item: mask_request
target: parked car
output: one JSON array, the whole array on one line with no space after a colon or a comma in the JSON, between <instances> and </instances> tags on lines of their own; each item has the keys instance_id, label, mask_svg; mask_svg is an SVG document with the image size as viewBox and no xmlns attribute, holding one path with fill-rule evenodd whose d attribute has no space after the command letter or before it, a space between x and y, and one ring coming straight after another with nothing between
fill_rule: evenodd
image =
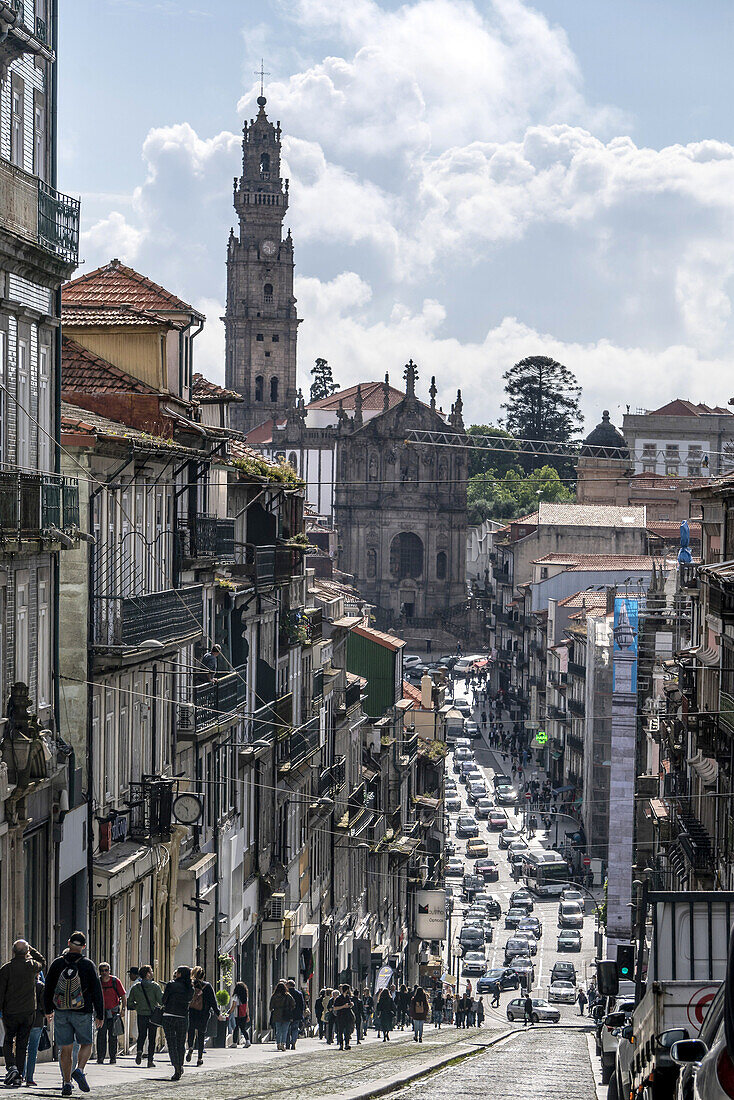
<instances>
[{"instance_id":1,"label":"parked car","mask_svg":"<svg viewBox=\"0 0 734 1100\"><path fill-rule=\"evenodd\" d=\"M532 999L532 1023L547 1022L560 1022L560 1011L552 1007L547 1001L540 999ZM510 1001L507 1006L507 1017L510 1022L525 1021L525 998L518 998Z\"/></svg>"},{"instance_id":2,"label":"parked car","mask_svg":"<svg viewBox=\"0 0 734 1100\"><path fill-rule=\"evenodd\" d=\"M501 829L505 827L507 823L506 815L502 811L495 809L490 811L488 819L488 824L491 829Z\"/></svg>"},{"instance_id":3,"label":"parked car","mask_svg":"<svg viewBox=\"0 0 734 1100\"><path fill-rule=\"evenodd\" d=\"M499 870L496 862L490 858L479 859L475 867L477 874L481 874L486 882L491 882L499 880Z\"/></svg>"},{"instance_id":4,"label":"parked car","mask_svg":"<svg viewBox=\"0 0 734 1100\"><path fill-rule=\"evenodd\" d=\"M502 967L487 970L477 982L477 993L481 995L490 992L494 982L499 982L501 990L513 990L518 989L520 982L517 971L511 967Z\"/></svg>"},{"instance_id":5,"label":"parked car","mask_svg":"<svg viewBox=\"0 0 734 1100\"><path fill-rule=\"evenodd\" d=\"M424 662L424 659L418 655L404 655L402 660L403 670L416 666L422 666Z\"/></svg>"},{"instance_id":6,"label":"parked car","mask_svg":"<svg viewBox=\"0 0 734 1100\"><path fill-rule=\"evenodd\" d=\"M487 842L481 839L472 839L467 842L466 849L466 856L469 858L479 858L488 856L488 847Z\"/></svg>"},{"instance_id":7,"label":"parked car","mask_svg":"<svg viewBox=\"0 0 734 1100\"><path fill-rule=\"evenodd\" d=\"M483 951L467 951L464 956L462 962L462 974L468 976L481 976L484 972L486 965L486 958Z\"/></svg>"},{"instance_id":8,"label":"parked car","mask_svg":"<svg viewBox=\"0 0 734 1100\"><path fill-rule=\"evenodd\" d=\"M519 835L515 829L509 827L503 829L500 834L498 840L499 847L502 849L507 849L511 843L519 839Z\"/></svg>"},{"instance_id":9,"label":"parked car","mask_svg":"<svg viewBox=\"0 0 734 1100\"><path fill-rule=\"evenodd\" d=\"M515 929L527 914L523 908L515 907L511 907L507 912L505 916L505 929Z\"/></svg>"},{"instance_id":10,"label":"parked car","mask_svg":"<svg viewBox=\"0 0 734 1100\"><path fill-rule=\"evenodd\" d=\"M576 999L577 994L575 985L569 981L561 980L551 981L548 992L548 999L552 1002L557 1003L574 1004Z\"/></svg>"},{"instance_id":11,"label":"parked car","mask_svg":"<svg viewBox=\"0 0 734 1100\"><path fill-rule=\"evenodd\" d=\"M465 814L458 817L456 828L456 834L457 838L477 837L479 833L479 828L477 822L470 816Z\"/></svg>"},{"instance_id":12,"label":"parked car","mask_svg":"<svg viewBox=\"0 0 734 1100\"><path fill-rule=\"evenodd\" d=\"M578 930L572 929L564 929L558 934L557 943L557 951L570 951L581 952L581 934Z\"/></svg>"},{"instance_id":13,"label":"parked car","mask_svg":"<svg viewBox=\"0 0 734 1100\"><path fill-rule=\"evenodd\" d=\"M490 812L494 809L494 805L490 798L485 795L478 798L475 803L475 814L477 818L484 819L488 819Z\"/></svg>"},{"instance_id":14,"label":"parked car","mask_svg":"<svg viewBox=\"0 0 734 1100\"><path fill-rule=\"evenodd\" d=\"M511 777L503 773L495 773L493 777L493 782L495 789L500 786L504 786L511 785Z\"/></svg>"},{"instance_id":15,"label":"parked car","mask_svg":"<svg viewBox=\"0 0 734 1100\"><path fill-rule=\"evenodd\" d=\"M563 902L559 903L558 914L558 928L579 929L583 928L584 915L583 911L576 902Z\"/></svg>"},{"instance_id":16,"label":"parked car","mask_svg":"<svg viewBox=\"0 0 734 1100\"><path fill-rule=\"evenodd\" d=\"M464 865L462 860L457 857L450 857L446 864L445 875L448 877L461 877L464 873Z\"/></svg>"},{"instance_id":17,"label":"parked car","mask_svg":"<svg viewBox=\"0 0 734 1100\"><path fill-rule=\"evenodd\" d=\"M536 939L540 939L542 932L542 924L538 917L531 916L527 916L517 925L518 931L529 931Z\"/></svg>"},{"instance_id":18,"label":"parked car","mask_svg":"<svg viewBox=\"0 0 734 1100\"><path fill-rule=\"evenodd\" d=\"M576 986L577 979L575 965L571 962L559 961L554 964L550 973L550 979L551 983L558 981L562 981L569 982Z\"/></svg>"},{"instance_id":19,"label":"parked car","mask_svg":"<svg viewBox=\"0 0 734 1100\"><path fill-rule=\"evenodd\" d=\"M437 664L440 666L444 666L450 670L452 670L459 659L459 656L455 655L443 655L437 659Z\"/></svg>"}]
</instances>

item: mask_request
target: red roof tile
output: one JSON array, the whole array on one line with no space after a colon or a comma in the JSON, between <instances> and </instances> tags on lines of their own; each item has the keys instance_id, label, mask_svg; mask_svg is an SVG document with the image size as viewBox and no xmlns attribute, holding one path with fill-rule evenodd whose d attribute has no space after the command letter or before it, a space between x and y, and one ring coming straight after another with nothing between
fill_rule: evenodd
<instances>
[{"instance_id":1,"label":"red roof tile","mask_svg":"<svg viewBox=\"0 0 734 1100\"><path fill-rule=\"evenodd\" d=\"M123 306L88 305L70 306L62 305L62 317L63 325L67 327L93 327L117 325L122 326L143 326L154 327L161 324L161 320L156 316Z\"/></svg>"},{"instance_id":2,"label":"red roof tile","mask_svg":"<svg viewBox=\"0 0 734 1100\"><path fill-rule=\"evenodd\" d=\"M157 394L156 390L83 347L69 337L62 335L62 356L61 379L62 392L76 391L87 393L119 392L149 394Z\"/></svg>"},{"instance_id":3,"label":"red roof tile","mask_svg":"<svg viewBox=\"0 0 734 1100\"><path fill-rule=\"evenodd\" d=\"M64 433L85 433L108 439L130 441L150 450L159 450L166 454L177 454L195 456L199 454L197 450L175 442L169 438L155 435L126 425L77 406L66 401L62 401L61 410L61 425L62 439Z\"/></svg>"},{"instance_id":4,"label":"red roof tile","mask_svg":"<svg viewBox=\"0 0 734 1100\"><path fill-rule=\"evenodd\" d=\"M242 396L234 391L222 387L212 382L199 373L194 373L192 380L192 397L200 403L211 403L240 402L244 400Z\"/></svg>"},{"instance_id":5,"label":"red roof tile","mask_svg":"<svg viewBox=\"0 0 734 1100\"><path fill-rule=\"evenodd\" d=\"M360 625L354 627L353 632L382 646L393 651L403 648L407 642L401 639L370 627Z\"/></svg>"},{"instance_id":6,"label":"red roof tile","mask_svg":"<svg viewBox=\"0 0 734 1100\"><path fill-rule=\"evenodd\" d=\"M326 398L314 400L307 405L307 409L337 410L341 402L345 411L354 411L358 386L354 385L345 389L340 390ZM363 410L380 411L384 408L384 382L367 381L360 384ZM389 408L394 407L402 401L405 394L390 385L389 390Z\"/></svg>"},{"instance_id":7,"label":"red roof tile","mask_svg":"<svg viewBox=\"0 0 734 1100\"><path fill-rule=\"evenodd\" d=\"M287 421L281 420L268 419L256 427L246 434L246 442L254 446L263 445L268 444L272 442L274 428L283 426Z\"/></svg>"},{"instance_id":8,"label":"red roof tile","mask_svg":"<svg viewBox=\"0 0 734 1100\"><path fill-rule=\"evenodd\" d=\"M411 700L416 703L421 704L422 698L421 690L411 685L408 681L402 680L403 697Z\"/></svg>"},{"instance_id":9,"label":"red roof tile","mask_svg":"<svg viewBox=\"0 0 734 1100\"><path fill-rule=\"evenodd\" d=\"M658 409L652 410L647 410L646 415L694 416L713 415L733 415L731 409L716 406L710 407L702 403L697 404L685 399L674 399Z\"/></svg>"},{"instance_id":10,"label":"red roof tile","mask_svg":"<svg viewBox=\"0 0 734 1100\"><path fill-rule=\"evenodd\" d=\"M67 283L62 289L62 301L64 305L122 305L145 311L196 313L190 305L147 277L124 265L116 258L107 264Z\"/></svg>"}]
</instances>

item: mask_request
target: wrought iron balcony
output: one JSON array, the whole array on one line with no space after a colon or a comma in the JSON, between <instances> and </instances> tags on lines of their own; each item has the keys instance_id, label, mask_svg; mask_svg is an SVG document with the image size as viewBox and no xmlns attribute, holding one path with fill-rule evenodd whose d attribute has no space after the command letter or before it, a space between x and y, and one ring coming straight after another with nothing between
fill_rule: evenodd
<instances>
[{"instance_id":1,"label":"wrought iron balcony","mask_svg":"<svg viewBox=\"0 0 734 1100\"><path fill-rule=\"evenodd\" d=\"M128 803L130 810L130 821L128 833L131 839L150 844L164 842L171 840L172 830L172 807L176 780L154 776L144 776L141 783L130 783L130 799Z\"/></svg>"},{"instance_id":2,"label":"wrought iron balcony","mask_svg":"<svg viewBox=\"0 0 734 1100\"><path fill-rule=\"evenodd\" d=\"M319 796L331 795L339 791L343 787L345 779L346 759L342 756L337 756L330 767L325 769L320 773L317 788Z\"/></svg>"},{"instance_id":3,"label":"wrought iron balcony","mask_svg":"<svg viewBox=\"0 0 734 1100\"><path fill-rule=\"evenodd\" d=\"M552 705L547 707L547 716L553 720L563 722L567 721L567 716L566 712L557 706Z\"/></svg>"},{"instance_id":4,"label":"wrought iron balcony","mask_svg":"<svg viewBox=\"0 0 734 1100\"><path fill-rule=\"evenodd\" d=\"M276 550L275 545L256 545L248 543L246 544L235 544L235 560L233 568L234 573L247 577L257 586L272 586L275 581L275 558Z\"/></svg>"},{"instance_id":5,"label":"wrought iron balcony","mask_svg":"<svg viewBox=\"0 0 734 1100\"><path fill-rule=\"evenodd\" d=\"M678 847L692 868L697 871L704 871L711 870L714 865L713 843L709 834L697 818L688 801L680 798L671 800L674 819L673 823Z\"/></svg>"},{"instance_id":6,"label":"wrought iron balcony","mask_svg":"<svg viewBox=\"0 0 734 1100\"><path fill-rule=\"evenodd\" d=\"M193 560L210 559L224 561L234 561L234 519L220 519L210 514L196 513L181 515L177 521L177 528L180 552L184 560Z\"/></svg>"},{"instance_id":7,"label":"wrought iron balcony","mask_svg":"<svg viewBox=\"0 0 734 1100\"><path fill-rule=\"evenodd\" d=\"M246 694L245 665L223 676L217 677L214 681L196 684L193 688L193 699L191 704L178 704L178 730L180 736L198 736L217 727L229 726L240 717L245 704Z\"/></svg>"},{"instance_id":8,"label":"wrought iron balcony","mask_svg":"<svg viewBox=\"0 0 734 1100\"><path fill-rule=\"evenodd\" d=\"M323 668L313 670L313 687L312 696L313 700L321 699L323 695Z\"/></svg>"},{"instance_id":9,"label":"wrought iron balcony","mask_svg":"<svg viewBox=\"0 0 734 1100\"><path fill-rule=\"evenodd\" d=\"M730 619L734 617L734 583L731 583L728 577L724 578L710 573L708 591L708 607L709 611L723 619Z\"/></svg>"},{"instance_id":10,"label":"wrought iron balcony","mask_svg":"<svg viewBox=\"0 0 734 1100\"><path fill-rule=\"evenodd\" d=\"M294 609L287 612L282 616L280 624L279 641L281 649L296 645L310 645L322 638L322 609L318 609Z\"/></svg>"},{"instance_id":11,"label":"wrought iron balcony","mask_svg":"<svg viewBox=\"0 0 734 1100\"><path fill-rule=\"evenodd\" d=\"M320 730L320 721L318 715L290 734L289 749L286 762L288 770L295 768L309 758L321 748ZM285 766L281 765L281 770L285 770Z\"/></svg>"},{"instance_id":12,"label":"wrought iron balcony","mask_svg":"<svg viewBox=\"0 0 734 1100\"><path fill-rule=\"evenodd\" d=\"M567 701L568 709L572 716L577 717L584 717L585 713L585 705L583 701L577 700L570 697Z\"/></svg>"},{"instance_id":13,"label":"wrought iron balcony","mask_svg":"<svg viewBox=\"0 0 734 1100\"><path fill-rule=\"evenodd\" d=\"M80 201L57 191L44 182L38 180L38 241L45 250L52 253L64 262L76 266L78 262L80 211Z\"/></svg>"},{"instance_id":14,"label":"wrought iron balcony","mask_svg":"<svg viewBox=\"0 0 734 1100\"><path fill-rule=\"evenodd\" d=\"M566 738L566 746L572 751L582 756L584 752L584 742L583 738L574 734L568 734Z\"/></svg>"},{"instance_id":15,"label":"wrought iron balcony","mask_svg":"<svg viewBox=\"0 0 734 1100\"><path fill-rule=\"evenodd\" d=\"M568 673L580 678L585 678L586 674L586 666L576 662L569 661L568 666Z\"/></svg>"},{"instance_id":16,"label":"wrought iron balcony","mask_svg":"<svg viewBox=\"0 0 734 1100\"><path fill-rule=\"evenodd\" d=\"M194 637L202 632L203 618L203 585L194 585L179 589L170 589L127 598L112 597L94 593L94 645L100 647L119 646L131 648L138 647L146 639L154 639L164 644Z\"/></svg>"},{"instance_id":17,"label":"wrought iron balcony","mask_svg":"<svg viewBox=\"0 0 734 1100\"><path fill-rule=\"evenodd\" d=\"M25 540L54 537L54 532L60 531L73 532L79 529L79 500L77 480L57 475L13 470L0 470L0 539L6 542L17 542Z\"/></svg>"}]
</instances>

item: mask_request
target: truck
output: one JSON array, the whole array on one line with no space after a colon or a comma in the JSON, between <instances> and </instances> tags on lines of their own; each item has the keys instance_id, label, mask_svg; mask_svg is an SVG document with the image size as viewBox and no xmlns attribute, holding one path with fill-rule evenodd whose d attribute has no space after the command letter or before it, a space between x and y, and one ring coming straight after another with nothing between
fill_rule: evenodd
<instances>
[{"instance_id":1,"label":"truck","mask_svg":"<svg viewBox=\"0 0 734 1100\"><path fill-rule=\"evenodd\" d=\"M620 1026L614 1076L610 1083L609 1100L621 1100L633 1096L648 1100L666 1100L674 1094L678 1070L669 1053L674 1043L697 1035L704 1017L726 974L729 933L734 912L734 892L716 891L660 891L647 893L647 916L651 924L646 990L636 1006L630 1020Z\"/></svg>"}]
</instances>

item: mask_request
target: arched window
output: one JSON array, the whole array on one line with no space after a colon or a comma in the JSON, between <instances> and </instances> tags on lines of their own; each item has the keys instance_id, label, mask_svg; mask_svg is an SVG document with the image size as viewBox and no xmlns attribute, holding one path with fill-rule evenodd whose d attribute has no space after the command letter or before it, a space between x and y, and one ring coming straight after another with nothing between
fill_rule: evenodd
<instances>
[{"instance_id":1,"label":"arched window","mask_svg":"<svg viewBox=\"0 0 734 1100\"><path fill-rule=\"evenodd\" d=\"M272 404L278 401L278 394L279 382L277 377L271 377L270 382L270 400Z\"/></svg>"},{"instance_id":2,"label":"arched window","mask_svg":"<svg viewBox=\"0 0 734 1100\"><path fill-rule=\"evenodd\" d=\"M390 574L398 579L419 578L423 572L423 544L421 540L416 534L409 532L402 532L392 540L390 551Z\"/></svg>"},{"instance_id":3,"label":"arched window","mask_svg":"<svg viewBox=\"0 0 734 1100\"><path fill-rule=\"evenodd\" d=\"M296 452L291 452L288 459L289 463L296 472L298 472L298 458Z\"/></svg>"},{"instance_id":4,"label":"arched window","mask_svg":"<svg viewBox=\"0 0 734 1100\"><path fill-rule=\"evenodd\" d=\"M443 551L439 551L436 558L436 576L438 580L445 580L447 572L447 554Z\"/></svg>"},{"instance_id":5,"label":"arched window","mask_svg":"<svg viewBox=\"0 0 734 1100\"><path fill-rule=\"evenodd\" d=\"M270 173L270 155L266 152L262 152L260 159L260 175L261 179L269 179Z\"/></svg>"},{"instance_id":6,"label":"arched window","mask_svg":"<svg viewBox=\"0 0 734 1100\"><path fill-rule=\"evenodd\" d=\"M273 304L273 285L270 283L266 283L263 288L264 304Z\"/></svg>"},{"instance_id":7,"label":"arched window","mask_svg":"<svg viewBox=\"0 0 734 1100\"><path fill-rule=\"evenodd\" d=\"M368 549L366 559L366 576L371 579L376 577L377 571L377 554L375 549Z\"/></svg>"},{"instance_id":8,"label":"arched window","mask_svg":"<svg viewBox=\"0 0 734 1100\"><path fill-rule=\"evenodd\" d=\"M263 376L257 376L255 379L255 402L263 402L264 380Z\"/></svg>"}]
</instances>

